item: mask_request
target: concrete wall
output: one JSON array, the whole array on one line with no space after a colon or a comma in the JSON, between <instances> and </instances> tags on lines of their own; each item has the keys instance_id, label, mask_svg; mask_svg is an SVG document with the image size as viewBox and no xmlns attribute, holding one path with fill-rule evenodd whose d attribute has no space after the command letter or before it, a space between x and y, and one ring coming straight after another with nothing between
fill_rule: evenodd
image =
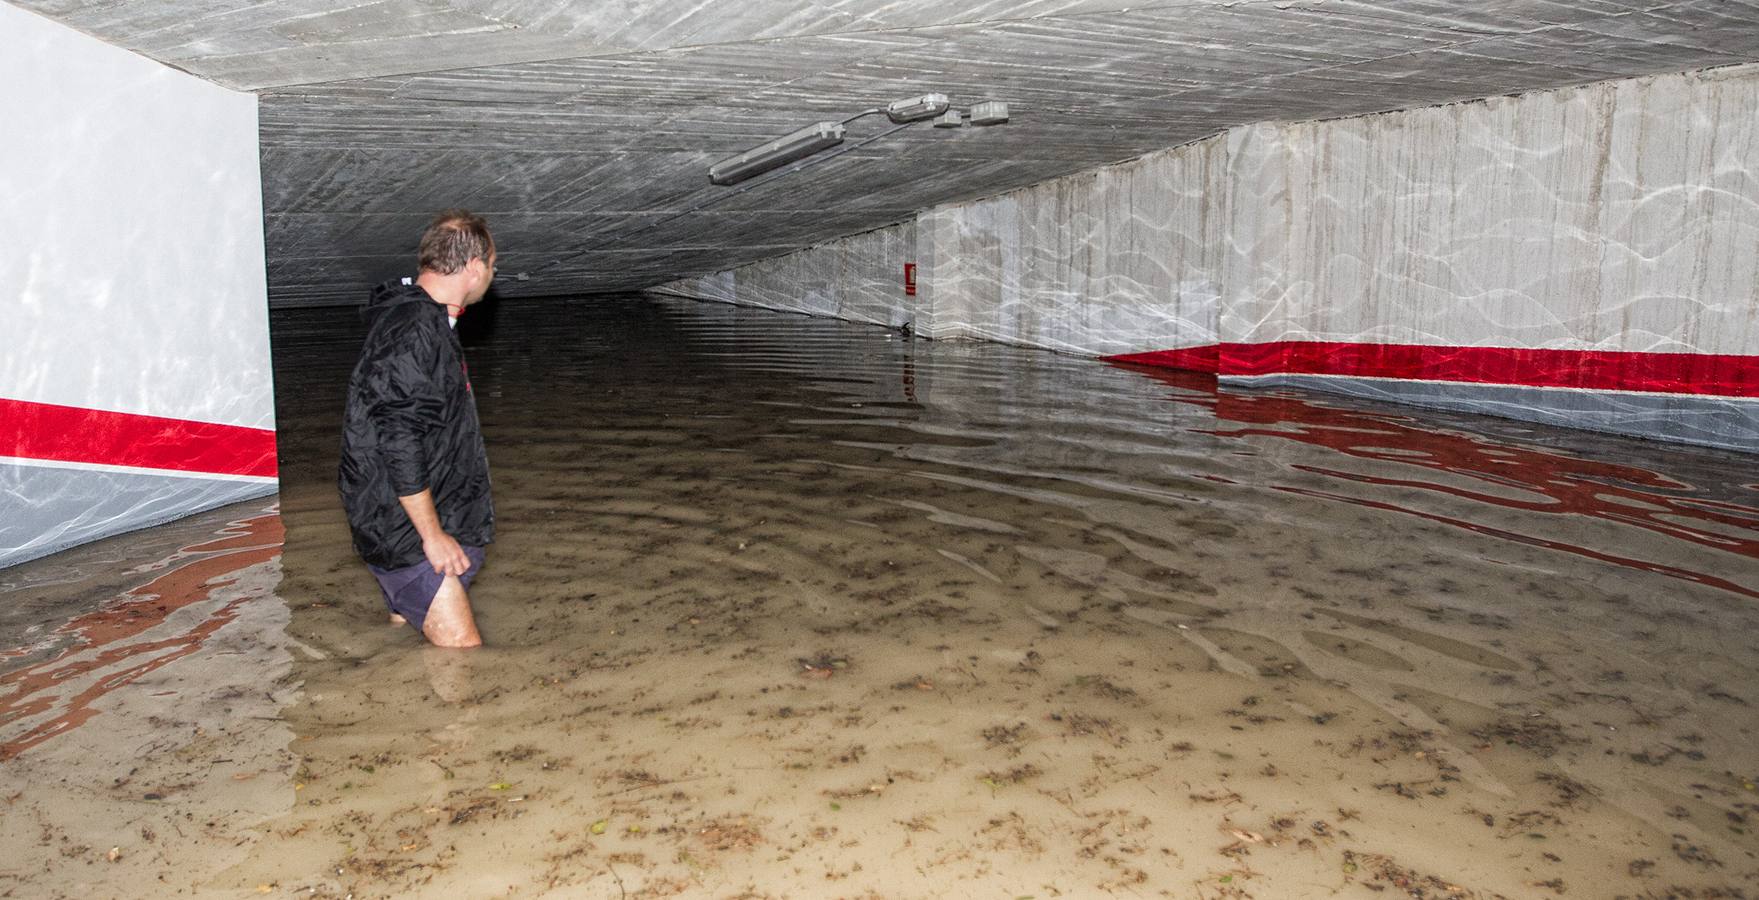
<instances>
[{"instance_id":1,"label":"concrete wall","mask_svg":"<svg viewBox=\"0 0 1759 900\"><path fill-rule=\"evenodd\" d=\"M0 311L8 346L0 358L0 566L276 489L273 418L255 96L222 89L0 2L0 106L7 110L8 138L0 143Z\"/></svg>"},{"instance_id":2,"label":"concrete wall","mask_svg":"<svg viewBox=\"0 0 1759 900\"><path fill-rule=\"evenodd\" d=\"M1341 120L1243 127L1201 142L986 200L928 210L918 218L915 254L921 269L916 330L930 337L969 337L1215 371L1228 383L1300 385L1394 400L1740 449L1759 445L1759 69L1743 66ZM787 294L791 285L765 273L821 271L824 251L815 249L737 271L724 301Z\"/></svg>"},{"instance_id":3,"label":"concrete wall","mask_svg":"<svg viewBox=\"0 0 1759 900\"><path fill-rule=\"evenodd\" d=\"M703 299L896 327L913 324L920 314L920 304L905 292L905 263L915 261L918 225L913 221L835 240L804 251L773 258L711 276L680 281L666 286L663 291Z\"/></svg>"},{"instance_id":4,"label":"concrete wall","mask_svg":"<svg viewBox=\"0 0 1759 900\"><path fill-rule=\"evenodd\" d=\"M1093 355L1105 355L1212 342L1226 246L1224 194L1216 189L1227 179L1227 143L1216 137L1130 163L1057 180L981 202L937 208L921 215L918 252L930 277L923 286L934 318L920 333L937 338L974 338Z\"/></svg>"}]
</instances>

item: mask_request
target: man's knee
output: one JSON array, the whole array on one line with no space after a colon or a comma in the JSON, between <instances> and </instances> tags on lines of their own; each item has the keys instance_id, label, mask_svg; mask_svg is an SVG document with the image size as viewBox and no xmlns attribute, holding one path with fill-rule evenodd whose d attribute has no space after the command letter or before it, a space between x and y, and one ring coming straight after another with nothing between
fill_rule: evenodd
<instances>
[{"instance_id":1,"label":"man's knee","mask_svg":"<svg viewBox=\"0 0 1759 900\"><path fill-rule=\"evenodd\" d=\"M482 643L480 636L475 630L461 627L442 628L438 627L424 628L424 635L431 644L437 647L453 649L466 649L480 647Z\"/></svg>"},{"instance_id":2,"label":"man's knee","mask_svg":"<svg viewBox=\"0 0 1759 900\"><path fill-rule=\"evenodd\" d=\"M422 629L425 637L436 646L451 648L468 648L481 646L481 638L476 626L467 594L460 580L454 576L447 576L432 602Z\"/></svg>"},{"instance_id":3,"label":"man's knee","mask_svg":"<svg viewBox=\"0 0 1759 900\"><path fill-rule=\"evenodd\" d=\"M425 638L435 646L449 648L471 648L481 646L481 636L467 613L463 619L445 618L430 616L424 624L423 633Z\"/></svg>"}]
</instances>

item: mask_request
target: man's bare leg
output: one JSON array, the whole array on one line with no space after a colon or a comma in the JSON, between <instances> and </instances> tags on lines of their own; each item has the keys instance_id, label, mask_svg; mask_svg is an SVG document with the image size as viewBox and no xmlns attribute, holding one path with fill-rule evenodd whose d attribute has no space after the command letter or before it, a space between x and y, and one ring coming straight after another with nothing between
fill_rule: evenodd
<instances>
[{"instance_id":1,"label":"man's bare leg","mask_svg":"<svg viewBox=\"0 0 1759 900\"><path fill-rule=\"evenodd\" d=\"M403 625L407 624L407 620L400 614L393 612L389 614L389 623L392 625Z\"/></svg>"},{"instance_id":2,"label":"man's bare leg","mask_svg":"<svg viewBox=\"0 0 1759 900\"><path fill-rule=\"evenodd\" d=\"M482 643L464 586L456 576L447 575L430 605L422 630L425 637L436 647L465 648L478 647Z\"/></svg>"}]
</instances>

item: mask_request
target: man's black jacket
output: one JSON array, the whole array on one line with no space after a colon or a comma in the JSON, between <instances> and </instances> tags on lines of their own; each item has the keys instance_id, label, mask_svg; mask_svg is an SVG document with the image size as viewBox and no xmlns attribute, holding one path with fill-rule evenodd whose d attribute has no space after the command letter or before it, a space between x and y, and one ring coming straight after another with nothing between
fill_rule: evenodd
<instances>
[{"instance_id":1,"label":"man's black jacket","mask_svg":"<svg viewBox=\"0 0 1759 900\"><path fill-rule=\"evenodd\" d=\"M421 539L397 498L431 490L443 529L462 545L481 546L493 541L493 515L487 459L461 346L448 323L447 309L407 279L375 287L364 314L371 327L348 386L339 485L357 551L366 562L387 570L425 562Z\"/></svg>"}]
</instances>

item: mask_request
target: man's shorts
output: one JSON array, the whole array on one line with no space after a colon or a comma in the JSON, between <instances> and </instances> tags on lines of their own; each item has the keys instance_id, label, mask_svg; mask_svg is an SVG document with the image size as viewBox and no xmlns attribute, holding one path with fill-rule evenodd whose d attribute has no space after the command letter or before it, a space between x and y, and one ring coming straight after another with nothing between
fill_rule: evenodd
<instances>
[{"instance_id":1,"label":"man's shorts","mask_svg":"<svg viewBox=\"0 0 1759 900\"><path fill-rule=\"evenodd\" d=\"M368 564L368 568L377 579L389 610L404 617L418 631L422 631L430 605L442 585L445 576L435 572L432 565L425 560L414 565L388 570ZM485 556L483 547L461 546L470 561L470 567L459 577L467 591L484 560Z\"/></svg>"}]
</instances>

